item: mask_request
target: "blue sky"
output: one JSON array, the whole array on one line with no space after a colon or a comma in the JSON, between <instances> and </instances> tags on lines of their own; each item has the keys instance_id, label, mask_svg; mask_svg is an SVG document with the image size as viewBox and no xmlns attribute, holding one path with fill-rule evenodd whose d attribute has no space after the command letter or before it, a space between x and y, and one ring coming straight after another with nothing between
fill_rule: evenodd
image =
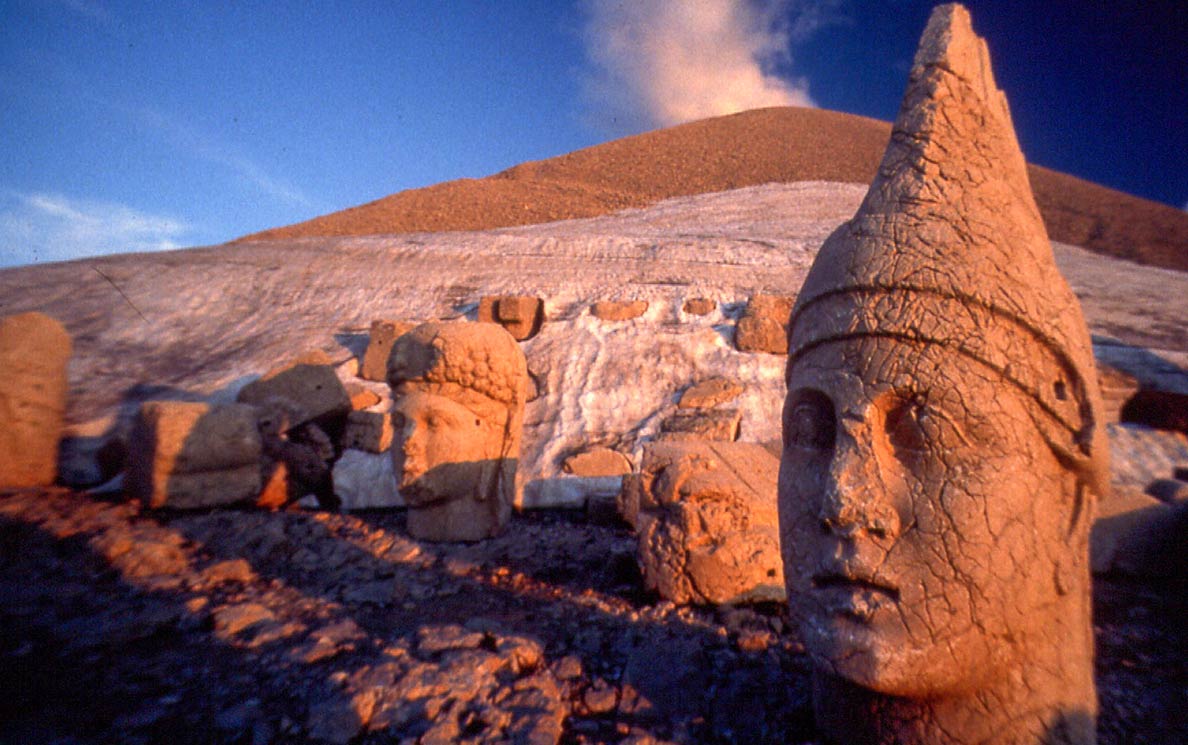
<instances>
[{"instance_id":1,"label":"blue sky","mask_svg":"<svg viewBox=\"0 0 1188 745\"><path fill-rule=\"evenodd\" d=\"M109 2L105 0L0 0L0 266L110 252L211 244L452 178L485 176L525 160L546 158L627 134L740 108L786 103L812 105L887 119L894 117L915 45L933 3L910 0L634 0L456 0L368 2ZM987 2L969 1L976 30L988 39L998 80L1008 95L1025 152L1032 161L1182 208L1188 200L1188 16L1176 2Z\"/></svg>"}]
</instances>

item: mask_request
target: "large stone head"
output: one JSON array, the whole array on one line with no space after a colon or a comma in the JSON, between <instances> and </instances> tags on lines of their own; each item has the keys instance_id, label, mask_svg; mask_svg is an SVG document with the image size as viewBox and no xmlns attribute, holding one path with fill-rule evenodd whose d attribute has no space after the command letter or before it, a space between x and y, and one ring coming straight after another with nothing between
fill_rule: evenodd
<instances>
[{"instance_id":1,"label":"large stone head","mask_svg":"<svg viewBox=\"0 0 1188 745\"><path fill-rule=\"evenodd\" d=\"M431 540L478 540L498 533L507 521L515 497L523 408L526 400L527 372L525 358L514 339L497 324L460 322L428 322L406 333L394 342L388 364L388 379L393 391L393 424L395 436L391 450L398 486L409 506L409 531L416 537Z\"/></svg>"},{"instance_id":2,"label":"large stone head","mask_svg":"<svg viewBox=\"0 0 1188 745\"><path fill-rule=\"evenodd\" d=\"M872 741L912 741L903 734L915 726L927 741L977 741L995 731L994 716L1024 722L1028 733L1072 727L1091 739L1094 703L1086 538L1095 499L1108 485L1108 465L1090 343L1078 303L1057 270L1029 185L1002 94L993 86L984 44L972 34L964 8L947 5L935 11L921 45L901 112L880 171L857 215L828 238L809 274L792 314L779 489L781 540L790 605L817 670L818 715L827 734L848 739L841 690L875 693L850 720L898 709L902 715L874 722ZM1011 703L1011 690L1026 691L1036 710L1023 716ZM934 702L913 709L904 700Z\"/></svg>"}]
</instances>

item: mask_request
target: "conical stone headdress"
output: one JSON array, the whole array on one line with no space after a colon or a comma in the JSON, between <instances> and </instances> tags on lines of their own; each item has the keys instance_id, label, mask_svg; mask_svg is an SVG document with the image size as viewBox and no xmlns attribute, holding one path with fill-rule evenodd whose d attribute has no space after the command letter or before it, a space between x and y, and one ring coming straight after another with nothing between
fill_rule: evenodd
<instances>
[{"instance_id":1,"label":"conical stone headdress","mask_svg":"<svg viewBox=\"0 0 1188 745\"><path fill-rule=\"evenodd\" d=\"M837 229L822 246L794 307L789 334L789 372L800 355L821 344L863 336L889 337L911 343L941 345L989 366L1028 397L1036 423L1051 446L1101 496L1108 485L1108 453L1100 416L1101 404L1088 332L1077 300L1056 267L1050 243L1034 200L1005 97L995 86L985 42L973 33L967 11L957 4L934 9L914 61L905 96L877 175L855 217Z\"/></svg>"}]
</instances>

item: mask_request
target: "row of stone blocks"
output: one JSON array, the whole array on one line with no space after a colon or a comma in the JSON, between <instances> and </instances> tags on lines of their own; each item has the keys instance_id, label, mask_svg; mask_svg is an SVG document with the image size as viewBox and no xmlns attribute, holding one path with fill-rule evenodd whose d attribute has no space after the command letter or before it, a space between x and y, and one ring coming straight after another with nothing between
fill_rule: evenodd
<instances>
[{"instance_id":1,"label":"row of stone blocks","mask_svg":"<svg viewBox=\"0 0 1188 745\"><path fill-rule=\"evenodd\" d=\"M786 296L758 294L750 299L736 327L734 341L739 351L787 354L787 324L795 298ZM518 341L524 341L536 336L545 321L544 302L538 297L514 295L485 296L480 300L476 320L501 324ZM629 321L643 316L650 306L647 300L607 300L593 303L590 307L590 315L604 321ZM685 314L703 316L712 312L718 306L714 300L697 297L685 300L681 307ZM381 369L364 367L372 374L384 374Z\"/></svg>"}]
</instances>

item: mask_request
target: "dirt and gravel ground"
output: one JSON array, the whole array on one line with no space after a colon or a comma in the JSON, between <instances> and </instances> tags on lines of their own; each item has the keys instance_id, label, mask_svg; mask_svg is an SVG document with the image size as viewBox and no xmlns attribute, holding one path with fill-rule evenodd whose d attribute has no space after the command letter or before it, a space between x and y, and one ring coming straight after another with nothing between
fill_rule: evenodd
<instances>
[{"instance_id":1,"label":"dirt and gravel ground","mask_svg":"<svg viewBox=\"0 0 1188 745\"><path fill-rule=\"evenodd\" d=\"M626 528L579 513L545 512L518 515L502 537L475 545L420 543L406 536L403 513L256 512L225 510L185 514L141 513L134 504L105 501L65 490L0 492L0 742L235 742L677 742L814 743L806 660L781 607L677 608L642 591L632 537ZM1182 742L1188 684L1185 586L1113 577L1096 580L1095 603L1102 744Z\"/></svg>"}]
</instances>

